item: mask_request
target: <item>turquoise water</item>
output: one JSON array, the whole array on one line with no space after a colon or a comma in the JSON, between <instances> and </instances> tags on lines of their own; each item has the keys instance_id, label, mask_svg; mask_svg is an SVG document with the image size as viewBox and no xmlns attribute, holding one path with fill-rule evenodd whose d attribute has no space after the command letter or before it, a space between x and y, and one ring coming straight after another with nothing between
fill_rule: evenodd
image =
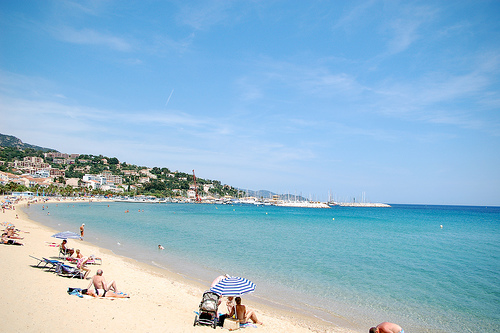
<instances>
[{"instance_id":1,"label":"turquoise water","mask_svg":"<svg viewBox=\"0 0 500 333\"><path fill-rule=\"evenodd\" d=\"M49 204L45 211L39 204L25 210L32 218L61 231L70 230L77 231L81 223L86 223L86 240L110 249L119 254L173 270L207 283L221 273L246 277L257 284L256 292L247 297L281 306L288 306L331 323L364 332L372 325L384 321L398 322L407 332L500 332L500 207L479 207L395 205L391 208L360 208L340 207L321 209L233 205L110 203L87 203L63 204ZM165 247L164 252L157 249L158 243Z\"/></svg>"}]
</instances>

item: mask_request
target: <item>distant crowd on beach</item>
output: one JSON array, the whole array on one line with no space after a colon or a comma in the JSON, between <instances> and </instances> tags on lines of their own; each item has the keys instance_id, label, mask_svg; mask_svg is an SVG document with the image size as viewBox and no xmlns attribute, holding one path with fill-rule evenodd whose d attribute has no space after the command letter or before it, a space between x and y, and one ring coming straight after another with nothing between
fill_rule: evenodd
<instances>
[{"instance_id":1,"label":"distant crowd on beach","mask_svg":"<svg viewBox=\"0 0 500 333\"><path fill-rule=\"evenodd\" d=\"M1 224L4 228L2 231L1 242L2 244L9 245L17 245L22 246L25 245L19 241L25 238L20 236L21 230L14 227L16 226L11 223L3 222Z\"/></svg>"}]
</instances>

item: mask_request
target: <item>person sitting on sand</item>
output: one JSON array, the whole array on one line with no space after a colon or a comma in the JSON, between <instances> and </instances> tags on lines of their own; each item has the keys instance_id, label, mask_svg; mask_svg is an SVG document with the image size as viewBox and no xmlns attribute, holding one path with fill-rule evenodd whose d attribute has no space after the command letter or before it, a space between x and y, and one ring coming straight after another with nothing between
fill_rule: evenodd
<instances>
[{"instance_id":1,"label":"person sitting on sand","mask_svg":"<svg viewBox=\"0 0 500 333\"><path fill-rule=\"evenodd\" d=\"M235 303L234 300L234 296L228 296L226 300L226 306L228 314L232 312L234 312Z\"/></svg>"},{"instance_id":2,"label":"person sitting on sand","mask_svg":"<svg viewBox=\"0 0 500 333\"><path fill-rule=\"evenodd\" d=\"M67 255L72 256L74 253L74 249L67 248L66 246L67 244L67 240L63 240L61 244L59 245L62 252Z\"/></svg>"},{"instance_id":3,"label":"person sitting on sand","mask_svg":"<svg viewBox=\"0 0 500 333\"><path fill-rule=\"evenodd\" d=\"M383 322L381 323L375 327L371 327L369 331L369 333L404 333L404 330L398 325L393 323L387 322Z\"/></svg>"},{"instance_id":4,"label":"person sitting on sand","mask_svg":"<svg viewBox=\"0 0 500 333\"><path fill-rule=\"evenodd\" d=\"M93 285L97 295L102 297L106 296L107 293L111 291L117 294L121 294L117 289L116 282L112 280L109 284L105 282L105 278L101 275L103 275L103 271L99 268L96 273L93 277L88 287L86 288L88 289Z\"/></svg>"},{"instance_id":5,"label":"person sitting on sand","mask_svg":"<svg viewBox=\"0 0 500 333\"><path fill-rule=\"evenodd\" d=\"M235 301L236 301L236 305L232 310L229 315L231 317L235 314L236 314L236 318L239 320L240 324L246 324L250 320L255 323L258 324L262 325L263 323L257 319L256 313L252 310L248 311L246 310L246 306L241 304L241 298L236 296Z\"/></svg>"},{"instance_id":6,"label":"person sitting on sand","mask_svg":"<svg viewBox=\"0 0 500 333\"><path fill-rule=\"evenodd\" d=\"M13 239L9 239L7 236L7 233L3 233L0 241L2 244L13 245L18 245L22 246L25 245Z\"/></svg>"}]
</instances>

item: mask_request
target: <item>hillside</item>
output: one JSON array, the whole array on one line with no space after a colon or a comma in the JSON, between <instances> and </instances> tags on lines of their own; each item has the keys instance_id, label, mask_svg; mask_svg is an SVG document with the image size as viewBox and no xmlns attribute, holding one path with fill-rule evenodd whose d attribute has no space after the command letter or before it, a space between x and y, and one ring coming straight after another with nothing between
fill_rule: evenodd
<instances>
[{"instance_id":1,"label":"hillside","mask_svg":"<svg viewBox=\"0 0 500 333\"><path fill-rule=\"evenodd\" d=\"M80 155L69 164L61 164L61 158L43 157L45 152L59 152L54 149L28 144L16 137L8 135L0 134L0 148L0 161L4 161L0 167L0 171L13 171L8 167L8 163L12 163L16 160L21 160L27 156L37 156L42 158L53 167L64 171L62 182L69 178L82 178L86 173L93 174L101 174L106 171L122 177L123 181L123 186L129 192L131 187L137 187L134 194L149 194L159 196L173 196L177 194L176 189L187 191L193 182L193 174L176 171L172 172L167 168L154 167L145 172L144 167L122 163L115 157L111 158L104 156ZM246 189L241 189L226 185L216 180L197 178L198 187L202 188L206 184L212 184L211 193L222 197L226 195L237 196L254 196L258 198L271 198L275 193L264 190L257 191ZM306 200L300 196L281 194L279 199L298 200ZM140 178L146 176L150 177L146 183L139 183Z\"/></svg>"},{"instance_id":2,"label":"hillside","mask_svg":"<svg viewBox=\"0 0 500 333\"><path fill-rule=\"evenodd\" d=\"M2 134L0 132L0 146L7 147L22 149L26 149L28 148L43 151L43 152L56 151L56 150L50 148L46 148L30 144L24 143L23 141L16 137L8 135Z\"/></svg>"}]
</instances>

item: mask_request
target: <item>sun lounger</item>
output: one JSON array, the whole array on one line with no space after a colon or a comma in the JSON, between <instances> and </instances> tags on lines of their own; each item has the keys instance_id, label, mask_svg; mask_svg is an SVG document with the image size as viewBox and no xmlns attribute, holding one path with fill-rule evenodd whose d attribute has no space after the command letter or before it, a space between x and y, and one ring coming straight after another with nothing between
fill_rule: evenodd
<instances>
[{"instance_id":1,"label":"sun lounger","mask_svg":"<svg viewBox=\"0 0 500 333\"><path fill-rule=\"evenodd\" d=\"M87 264L92 264L101 265L102 263L102 259L94 256L95 255L91 255L89 258L89 261L88 259Z\"/></svg>"},{"instance_id":2,"label":"sun lounger","mask_svg":"<svg viewBox=\"0 0 500 333\"><path fill-rule=\"evenodd\" d=\"M84 277L84 273L83 273L77 268L60 263L59 263L56 268L56 273L60 276L69 276L72 278L77 277L81 279L85 278Z\"/></svg>"},{"instance_id":3,"label":"sun lounger","mask_svg":"<svg viewBox=\"0 0 500 333\"><path fill-rule=\"evenodd\" d=\"M48 259L44 257L43 258L43 259L46 264L45 268L46 267L48 266L48 270L51 271L56 269L58 264L64 264L60 261L56 260Z\"/></svg>"},{"instance_id":4,"label":"sun lounger","mask_svg":"<svg viewBox=\"0 0 500 333\"><path fill-rule=\"evenodd\" d=\"M33 265L34 267L45 268L46 268L48 264L49 266L49 262L46 261L44 257L44 259L40 259L30 255L30 257L38 261L39 262L35 265ZM51 264L50 264L51 266L53 265ZM43 267L42 265L43 263Z\"/></svg>"},{"instance_id":5,"label":"sun lounger","mask_svg":"<svg viewBox=\"0 0 500 333\"><path fill-rule=\"evenodd\" d=\"M103 259L91 256L90 256L86 263L87 264L93 264L100 265L102 264L102 260ZM65 259L70 262L76 264L78 263L78 259L76 258L70 257L66 257Z\"/></svg>"}]
</instances>

